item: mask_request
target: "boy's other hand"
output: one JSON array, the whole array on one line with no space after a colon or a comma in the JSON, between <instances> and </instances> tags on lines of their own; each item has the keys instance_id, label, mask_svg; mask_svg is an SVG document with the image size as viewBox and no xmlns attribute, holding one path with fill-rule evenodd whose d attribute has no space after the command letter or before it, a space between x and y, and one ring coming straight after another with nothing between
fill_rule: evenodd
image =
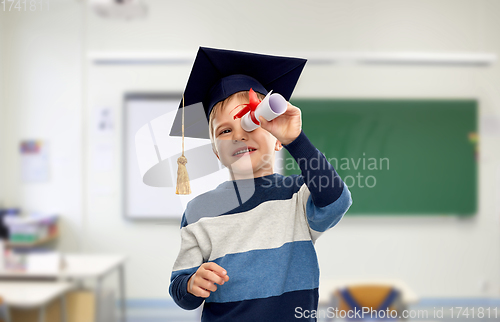
<instances>
[{"instance_id":1,"label":"boy's other hand","mask_svg":"<svg viewBox=\"0 0 500 322\"><path fill-rule=\"evenodd\" d=\"M283 114L272 120L268 121L263 117L259 115L259 119L262 128L268 131L280 141L284 145L290 144L293 141L298 137L301 131L302 126L301 121L301 110L288 102L287 109Z\"/></svg>"},{"instance_id":2,"label":"boy's other hand","mask_svg":"<svg viewBox=\"0 0 500 322\"><path fill-rule=\"evenodd\" d=\"M206 262L201 265L193 276L188 280L188 284L187 288L188 292L196 296L206 298L210 296L210 292L214 292L217 290L217 286L213 283L216 283L222 285L229 280L226 270L217 264L213 262Z\"/></svg>"}]
</instances>

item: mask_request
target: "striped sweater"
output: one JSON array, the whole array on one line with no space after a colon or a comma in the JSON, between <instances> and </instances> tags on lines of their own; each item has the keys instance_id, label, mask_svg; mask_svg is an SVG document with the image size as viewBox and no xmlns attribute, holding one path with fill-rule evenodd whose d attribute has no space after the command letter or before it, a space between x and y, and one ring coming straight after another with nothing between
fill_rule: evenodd
<instances>
[{"instance_id":1,"label":"striped sweater","mask_svg":"<svg viewBox=\"0 0 500 322\"><path fill-rule=\"evenodd\" d=\"M199 196L188 203L181 222L181 248L172 271L169 290L170 295L181 308L189 310L197 308L204 303L201 321L293 321L306 310L318 310L319 267L314 244L321 234L338 223L352 204L350 191L322 153L314 147L303 131L293 142L284 146L295 159L301 170L301 175L284 176L277 173L257 178L226 181L213 190ZM217 290L206 298L198 297L187 292L187 282L202 263L210 261L216 263L225 269L230 279L222 285L216 284ZM300 318L306 321L315 321L316 319Z\"/></svg>"}]
</instances>

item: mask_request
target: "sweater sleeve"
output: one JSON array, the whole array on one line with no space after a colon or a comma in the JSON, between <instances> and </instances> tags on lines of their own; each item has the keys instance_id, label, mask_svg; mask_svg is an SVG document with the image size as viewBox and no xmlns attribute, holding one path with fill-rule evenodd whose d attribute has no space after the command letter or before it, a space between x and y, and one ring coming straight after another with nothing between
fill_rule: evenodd
<instances>
[{"instance_id":1,"label":"sweater sleeve","mask_svg":"<svg viewBox=\"0 0 500 322\"><path fill-rule=\"evenodd\" d=\"M352 204L351 194L348 188L324 155L312 144L303 131L299 135L294 141L289 144L284 146L295 160L301 169L301 175L304 183L299 192L300 199L306 211L307 218L313 242L325 231L336 225L343 217Z\"/></svg>"},{"instance_id":2,"label":"sweater sleeve","mask_svg":"<svg viewBox=\"0 0 500 322\"><path fill-rule=\"evenodd\" d=\"M186 222L186 213L184 213L182 218L181 229L181 248L173 268L170 280L169 293L177 305L182 308L188 310L192 310L197 308L202 304L205 299L204 298L195 296L187 291L187 284L189 279L197 270L203 262L203 258L202 253L195 237Z\"/></svg>"}]
</instances>

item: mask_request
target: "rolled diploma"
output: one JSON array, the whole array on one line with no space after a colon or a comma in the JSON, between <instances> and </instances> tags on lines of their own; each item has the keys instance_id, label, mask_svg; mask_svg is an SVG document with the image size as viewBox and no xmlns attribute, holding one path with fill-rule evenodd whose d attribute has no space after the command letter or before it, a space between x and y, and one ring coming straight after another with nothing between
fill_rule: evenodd
<instances>
[{"instance_id":1,"label":"rolled diploma","mask_svg":"<svg viewBox=\"0 0 500 322\"><path fill-rule=\"evenodd\" d=\"M270 121L282 114L287 110L287 102L282 95L276 93L272 94L272 89L261 102L257 107L255 111L255 116L259 121L259 117L262 116L268 121ZM250 132L261 126L254 123L250 117L250 113L246 113L241 119L241 126L245 131Z\"/></svg>"}]
</instances>

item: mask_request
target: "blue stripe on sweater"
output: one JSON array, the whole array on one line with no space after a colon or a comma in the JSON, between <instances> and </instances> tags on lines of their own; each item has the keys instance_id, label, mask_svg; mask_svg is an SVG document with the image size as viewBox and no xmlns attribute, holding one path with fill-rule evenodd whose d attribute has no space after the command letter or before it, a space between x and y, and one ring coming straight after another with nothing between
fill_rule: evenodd
<instances>
[{"instance_id":1,"label":"blue stripe on sweater","mask_svg":"<svg viewBox=\"0 0 500 322\"><path fill-rule=\"evenodd\" d=\"M342 193L338 199L325 207L318 207L313 203L312 196L309 196L306 206L306 212L310 228L319 232L323 232L336 225L342 218L352 204L351 194L346 184L344 186Z\"/></svg>"},{"instance_id":2,"label":"blue stripe on sweater","mask_svg":"<svg viewBox=\"0 0 500 322\"><path fill-rule=\"evenodd\" d=\"M213 261L226 270L230 280L222 285L215 284L218 289L207 298L205 302L228 302L276 296L286 292L319 288L319 268L315 251L312 242L308 241L298 241L287 243L278 248L271 249L253 250L241 253L228 254ZM292 267L301 269L289 269Z\"/></svg>"}]
</instances>

